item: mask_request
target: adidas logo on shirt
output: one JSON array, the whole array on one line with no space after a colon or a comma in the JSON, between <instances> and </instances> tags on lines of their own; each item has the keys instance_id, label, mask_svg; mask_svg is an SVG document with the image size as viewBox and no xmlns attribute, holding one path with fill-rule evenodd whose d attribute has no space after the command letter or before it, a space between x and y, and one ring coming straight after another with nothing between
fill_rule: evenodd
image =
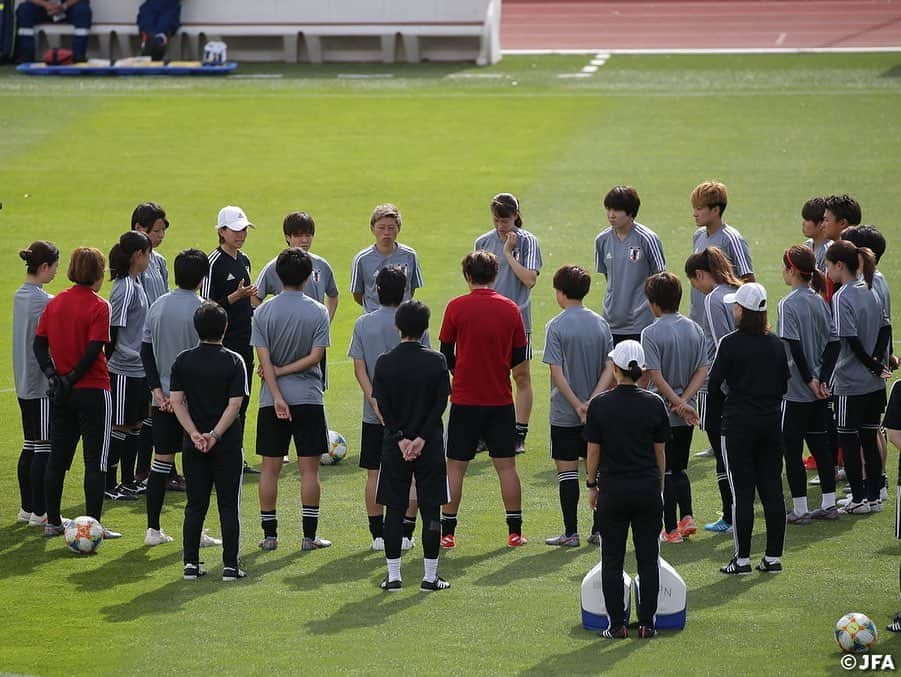
<instances>
[{"instance_id":1,"label":"adidas logo on shirt","mask_svg":"<svg viewBox=\"0 0 901 677\"><path fill-rule=\"evenodd\" d=\"M231 281L236 279L232 273L229 273L227 279L227 281Z\"/></svg>"}]
</instances>

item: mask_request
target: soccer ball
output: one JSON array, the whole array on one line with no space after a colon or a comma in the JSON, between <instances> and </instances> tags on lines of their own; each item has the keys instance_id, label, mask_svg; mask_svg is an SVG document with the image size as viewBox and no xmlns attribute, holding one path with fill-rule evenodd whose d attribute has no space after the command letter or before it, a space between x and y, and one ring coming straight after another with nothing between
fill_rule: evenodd
<instances>
[{"instance_id":1,"label":"soccer ball","mask_svg":"<svg viewBox=\"0 0 901 677\"><path fill-rule=\"evenodd\" d=\"M74 552L80 554L87 554L95 552L103 542L103 528L97 520L88 516L81 516L67 523L65 534L65 539L67 547Z\"/></svg>"},{"instance_id":2,"label":"soccer ball","mask_svg":"<svg viewBox=\"0 0 901 677\"><path fill-rule=\"evenodd\" d=\"M320 463L323 465L334 465L339 463L343 460L347 453L347 444L345 438L339 433L330 429L328 432L328 452L321 455Z\"/></svg>"},{"instance_id":3,"label":"soccer ball","mask_svg":"<svg viewBox=\"0 0 901 677\"><path fill-rule=\"evenodd\" d=\"M878 635L875 624L865 615L861 613L848 613L836 622L835 633L836 640L843 651L847 653L867 653L877 641Z\"/></svg>"}]
</instances>

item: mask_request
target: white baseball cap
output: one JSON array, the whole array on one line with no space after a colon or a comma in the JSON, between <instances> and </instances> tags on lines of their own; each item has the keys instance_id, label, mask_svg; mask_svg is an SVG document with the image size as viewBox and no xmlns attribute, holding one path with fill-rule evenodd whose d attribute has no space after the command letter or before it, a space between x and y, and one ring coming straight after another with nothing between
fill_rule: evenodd
<instances>
[{"instance_id":1,"label":"white baseball cap","mask_svg":"<svg viewBox=\"0 0 901 677\"><path fill-rule=\"evenodd\" d=\"M645 364L645 355L642 346L638 341L632 340L624 340L617 344L609 354L609 356L617 366L623 369L630 369L630 363L634 361L638 366L643 368Z\"/></svg>"},{"instance_id":2,"label":"white baseball cap","mask_svg":"<svg viewBox=\"0 0 901 677\"><path fill-rule=\"evenodd\" d=\"M216 229L227 228L233 231L241 231L248 227L255 227L247 218L243 210L239 207L229 205L221 209L218 214Z\"/></svg>"},{"instance_id":3,"label":"white baseball cap","mask_svg":"<svg viewBox=\"0 0 901 677\"><path fill-rule=\"evenodd\" d=\"M744 283L735 293L727 294L722 298L725 303L737 303L744 308L753 311L765 311L767 308L767 294L765 289L760 283Z\"/></svg>"}]
</instances>

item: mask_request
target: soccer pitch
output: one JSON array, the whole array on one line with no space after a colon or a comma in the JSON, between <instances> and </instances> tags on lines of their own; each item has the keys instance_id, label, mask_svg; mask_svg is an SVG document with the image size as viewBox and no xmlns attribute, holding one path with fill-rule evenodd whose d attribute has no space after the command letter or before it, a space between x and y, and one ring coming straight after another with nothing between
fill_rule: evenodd
<instances>
[{"instance_id":1,"label":"soccer pitch","mask_svg":"<svg viewBox=\"0 0 901 677\"><path fill-rule=\"evenodd\" d=\"M0 288L0 488L0 578L7 609L0 627L0 671L35 674L460 673L791 674L841 673L833 623L849 610L867 613L881 629L876 651L901 659L900 638L882 630L897 608L898 543L893 538L894 498L883 513L787 529L784 575L725 578L717 569L731 557L731 537L701 532L683 544L660 547L688 584L688 624L683 632L664 632L651 642L601 640L580 626L579 583L599 557L595 547L552 549L542 542L562 529L555 470L547 454L548 373L537 352L532 367L535 402L526 454L519 457L527 547L509 550L496 475L483 454L469 467L455 550L441 555L440 572L454 587L439 596L418 593L422 551L419 545L404 558L405 590L390 596L377 589L384 572L384 556L370 551L363 497L365 473L357 467L361 398L346 351L358 309L348 289L352 257L372 242L367 219L376 203L395 201L404 215L400 241L418 250L426 284L417 296L431 306L433 335L449 298L467 291L458 264L477 236L489 229L491 195L506 190L520 197L524 226L540 238L544 269L532 296L536 351L543 346L543 324L557 312L551 282L553 271L566 262L593 268L593 240L606 225L601 198L615 183L633 184L643 200L638 220L661 235L669 268L683 279L694 226L688 194L702 179L721 179L731 191L726 217L749 241L756 273L774 301L787 293L780 276L782 251L801 240L800 207L810 196L846 192L860 200L865 220L885 232L889 245L880 269L900 294L901 54L776 56L614 56L593 75L575 78L591 56L508 57L495 66L243 66L229 79L31 79L0 69L0 95L6 107L0 133ZM321 535L335 542L328 550L301 553L298 473L294 464L283 469L279 496L280 548L261 553L256 476L244 479L241 553L249 578L234 585L220 583L220 549L202 551L210 575L194 583L181 580L181 526L185 494L168 492L161 525L177 542L145 548L144 501L105 504L104 523L126 534L89 558L72 555L61 542L14 523L19 501L15 470L22 439L10 360L12 297L25 272L16 252L36 238L59 244L64 262L50 292L66 288L65 263L73 246L93 245L108 253L139 201L160 201L173 223L160 250L170 262L182 247L215 248L215 213L226 204L239 204L257 226L244 246L256 272L282 248L281 220L288 211L306 209L318 223L312 251L330 260L342 299L332 329L326 409L331 427L347 436L351 454L341 466L322 468ZM697 522L712 521L719 503L712 458L690 459ZM63 495L63 515L74 518L83 508L81 457L77 455ZM254 384L246 441L252 465L258 383ZM604 280L597 274L586 303L599 310ZM752 554L763 554L762 514L759 510ZM589 512L583 489L579 526L587 537ZM890 449L888 466L893 484L898 450ZM704 434L696 430L694 450L707 447ZM219 532L214 508L207 524ZM635 574L630 545L626 569Z\"/></svg>"}]
</instances>

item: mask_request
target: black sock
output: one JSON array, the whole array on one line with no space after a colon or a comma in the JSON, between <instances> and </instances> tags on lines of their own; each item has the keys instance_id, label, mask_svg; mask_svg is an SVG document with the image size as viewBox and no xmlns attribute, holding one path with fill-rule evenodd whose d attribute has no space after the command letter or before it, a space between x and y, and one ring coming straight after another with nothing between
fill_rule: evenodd
<instances>
[{"instance_id":1,"label":"black sock","mask_svg":"<svg viewBox=\"0 0 901 677\"><path fill-rule=\"evenodd\" d=\"M721 497L721 502L723 514L723 521L728 524L732 524L732 493L726 473L717 474L718 487Z\"/></svg>"},{"instance_id":2,"label":"black sock","mask_svg":"<svg viewBox=\"0 0 901 677\"><path fill-rule=\"evenodd\" d=\"M509 534L514 534L521 535L522 529L522 510L506 510L506 520Z\"/></svg>"},{"instance_id":3,"label":"black sock","mask_svg":"<svg viewBox=\"0 0 901 677\"><path fill-rule=\"evenodd\" d=\"M666 532L670 532L677 528L677 505L675 480L672 471L666 471L664 477L663 509L664 515L664 528Z\"/></svg>"},{"instance_id":4,"label":"black sock","mask_svg":"<svg viewBox=\"0 0 901 677\"><path fill-rule=\"evenodd\" d=\"M109 452L106 476L106 489L111 490L115 488L118 482L118 467L119 461L122 456L125 443L126 435L124 431L116 430L112 430L110 434L110 439Z\"/></svg>"},{"instance_id":5,"label":"black sock","mask_svg":"<svg viewBox=\"0 0 901 677\"><path fill-rule=\"evenodd\" d=\"M35 445L35 451L32 461L30 474L31 488L32 512L38 515L42 515L46 513L46 502L44 486L45 480L46 470L50 455L51 446L49 442L37 442Z\"/></svg>"},{"instance_id":6,"label":"black sock","mask_svg":"<svg viewBox=\"0 0 901 677\"><path fill-rule=\"evenodd\" d=\"M592 513L593 516L592 521L592 534L600 534L601 532L600 515L599 511L595 509Z\"/></svg>"},{"instance_id":7,"label":"black sock","mask_svg":"<svg viewBox=\"0 0 901 677\"><path fill-rule=\"evenodd\" d=\"M172 463L154 459L151 465L151 469L147 481L147 501L146 505L147 515L147 524L148 528L160 530L160 517L164 501L168 477Z\"/></svg>"},{"instance_id":8,"label":"black sock","mask_svg":"<svg viewBox=\"0 0 901 677\"><path fill-rule=\"evenodd\" d=\"M578 470L558 472L557 476L559 485L559 495L560 503L564 524L564 532L567 537L577 533L579 492L579 477Z\"/></svg>"},{"instance_id":9,"label":"black sock","mask_svg":"<svg viewBox=\"0 0 901 677\"><path fill-rule=\"evenodd\" d=\"M121 461L122 482L129 485L133 484L135 479L135 468L140 442L140 429L130 429L127 433Z\"/></svg>"},{"instance_id":10,"label":"black sock","mask_svg":"<svg viewBox=\"0 0 901 677\"><path fill-rule=\"evenodd\" d=\"M457 513L446 513L442 512L441 518L442 536L454 535L457 524Z\"/></svg>"},{"instance_id":11,"label":"black sock","mask_svg":"<svg viewBox=\"0 0 901 677\"><path fill-rule=\"evenodd\" d=\"M420 505L420 513L422 517L422 545L424 558L429 559L437 559L439 554L441 530L440 515L440 510L437 506L424 508Z\"/></svg>"},{"instance_id":12,"label":"black sock","mask_svg":"<svg viewBox=\"0 0 901 677\"><path fill-rule=\"evenodd\" d=\"M317 531L320 511L319 506L314 506L302 505L302 526L304 538L308 538L315 539Z\"/></svg>"},{"instance_id":13,"label":"black sock","mask_svg":"<svg viewBox=\"0 0 901 677\"><path fill-rule=\"evenodd\" d=\"M403 534L405 538L411 539L413 538L416 525L416 516L410 517L405 515L402 522L403 528Z\"/></svg>"},{"instance_id":14,"label":"black sock","mask_svg":"<svg viewBox=\"0 0 901 677\"><path fill-rule=\"evenodd\" d=\"M373 540L379 538L383 538L384 518L382 514L377 515L368 515L369 530Z\"/></svg>"},{"instance_id":15,"label":"black sock","mask_svg":"<svg viewBox=\"0 0 901 677\"><path fill-rule=\"evenodd\" d=\"M264 537L269 538L277 538L277 533L278 523L276 514L276 510L261 510L260 516L261 520L261 525L264 533Z\"/></svg>"},{"instance_id":16,"label":"black sock","mask_svg":"<svg viewBox=\"0 0 901 677\"><path fill-rule=\"evenodd\" d=\"M31 469L34 453L34 441L26 441L23 446L18 462L17 469L17 473L20 492L21 507L23 511L31 513L32 509L31 474Z\"/></svg>"},{"instance_id":17,"label":"black sock","mask_svg":"<svg viewBox=\"0 0 901 677\"><path fill-rule=\"evenodd\" d=\"M684 468L674 473L675 486L676 492L676 498L679 509L679 513L682 518L693 514L691 487L690 480Z\"/></svg>"},{"instance_id":18,"label":"black sock","mask_svg":"<svg viewBox=\"0 0 901 677\"><path fill-rule=\"evenodd\" d=\"M140 442L135 473L139 476L144 476L150 473L153 452L152 419L148 417L144 419L142 429L141 427ZM162 450L162 453L171 453L171 450Z\"/></svg>"}]
</instances>

